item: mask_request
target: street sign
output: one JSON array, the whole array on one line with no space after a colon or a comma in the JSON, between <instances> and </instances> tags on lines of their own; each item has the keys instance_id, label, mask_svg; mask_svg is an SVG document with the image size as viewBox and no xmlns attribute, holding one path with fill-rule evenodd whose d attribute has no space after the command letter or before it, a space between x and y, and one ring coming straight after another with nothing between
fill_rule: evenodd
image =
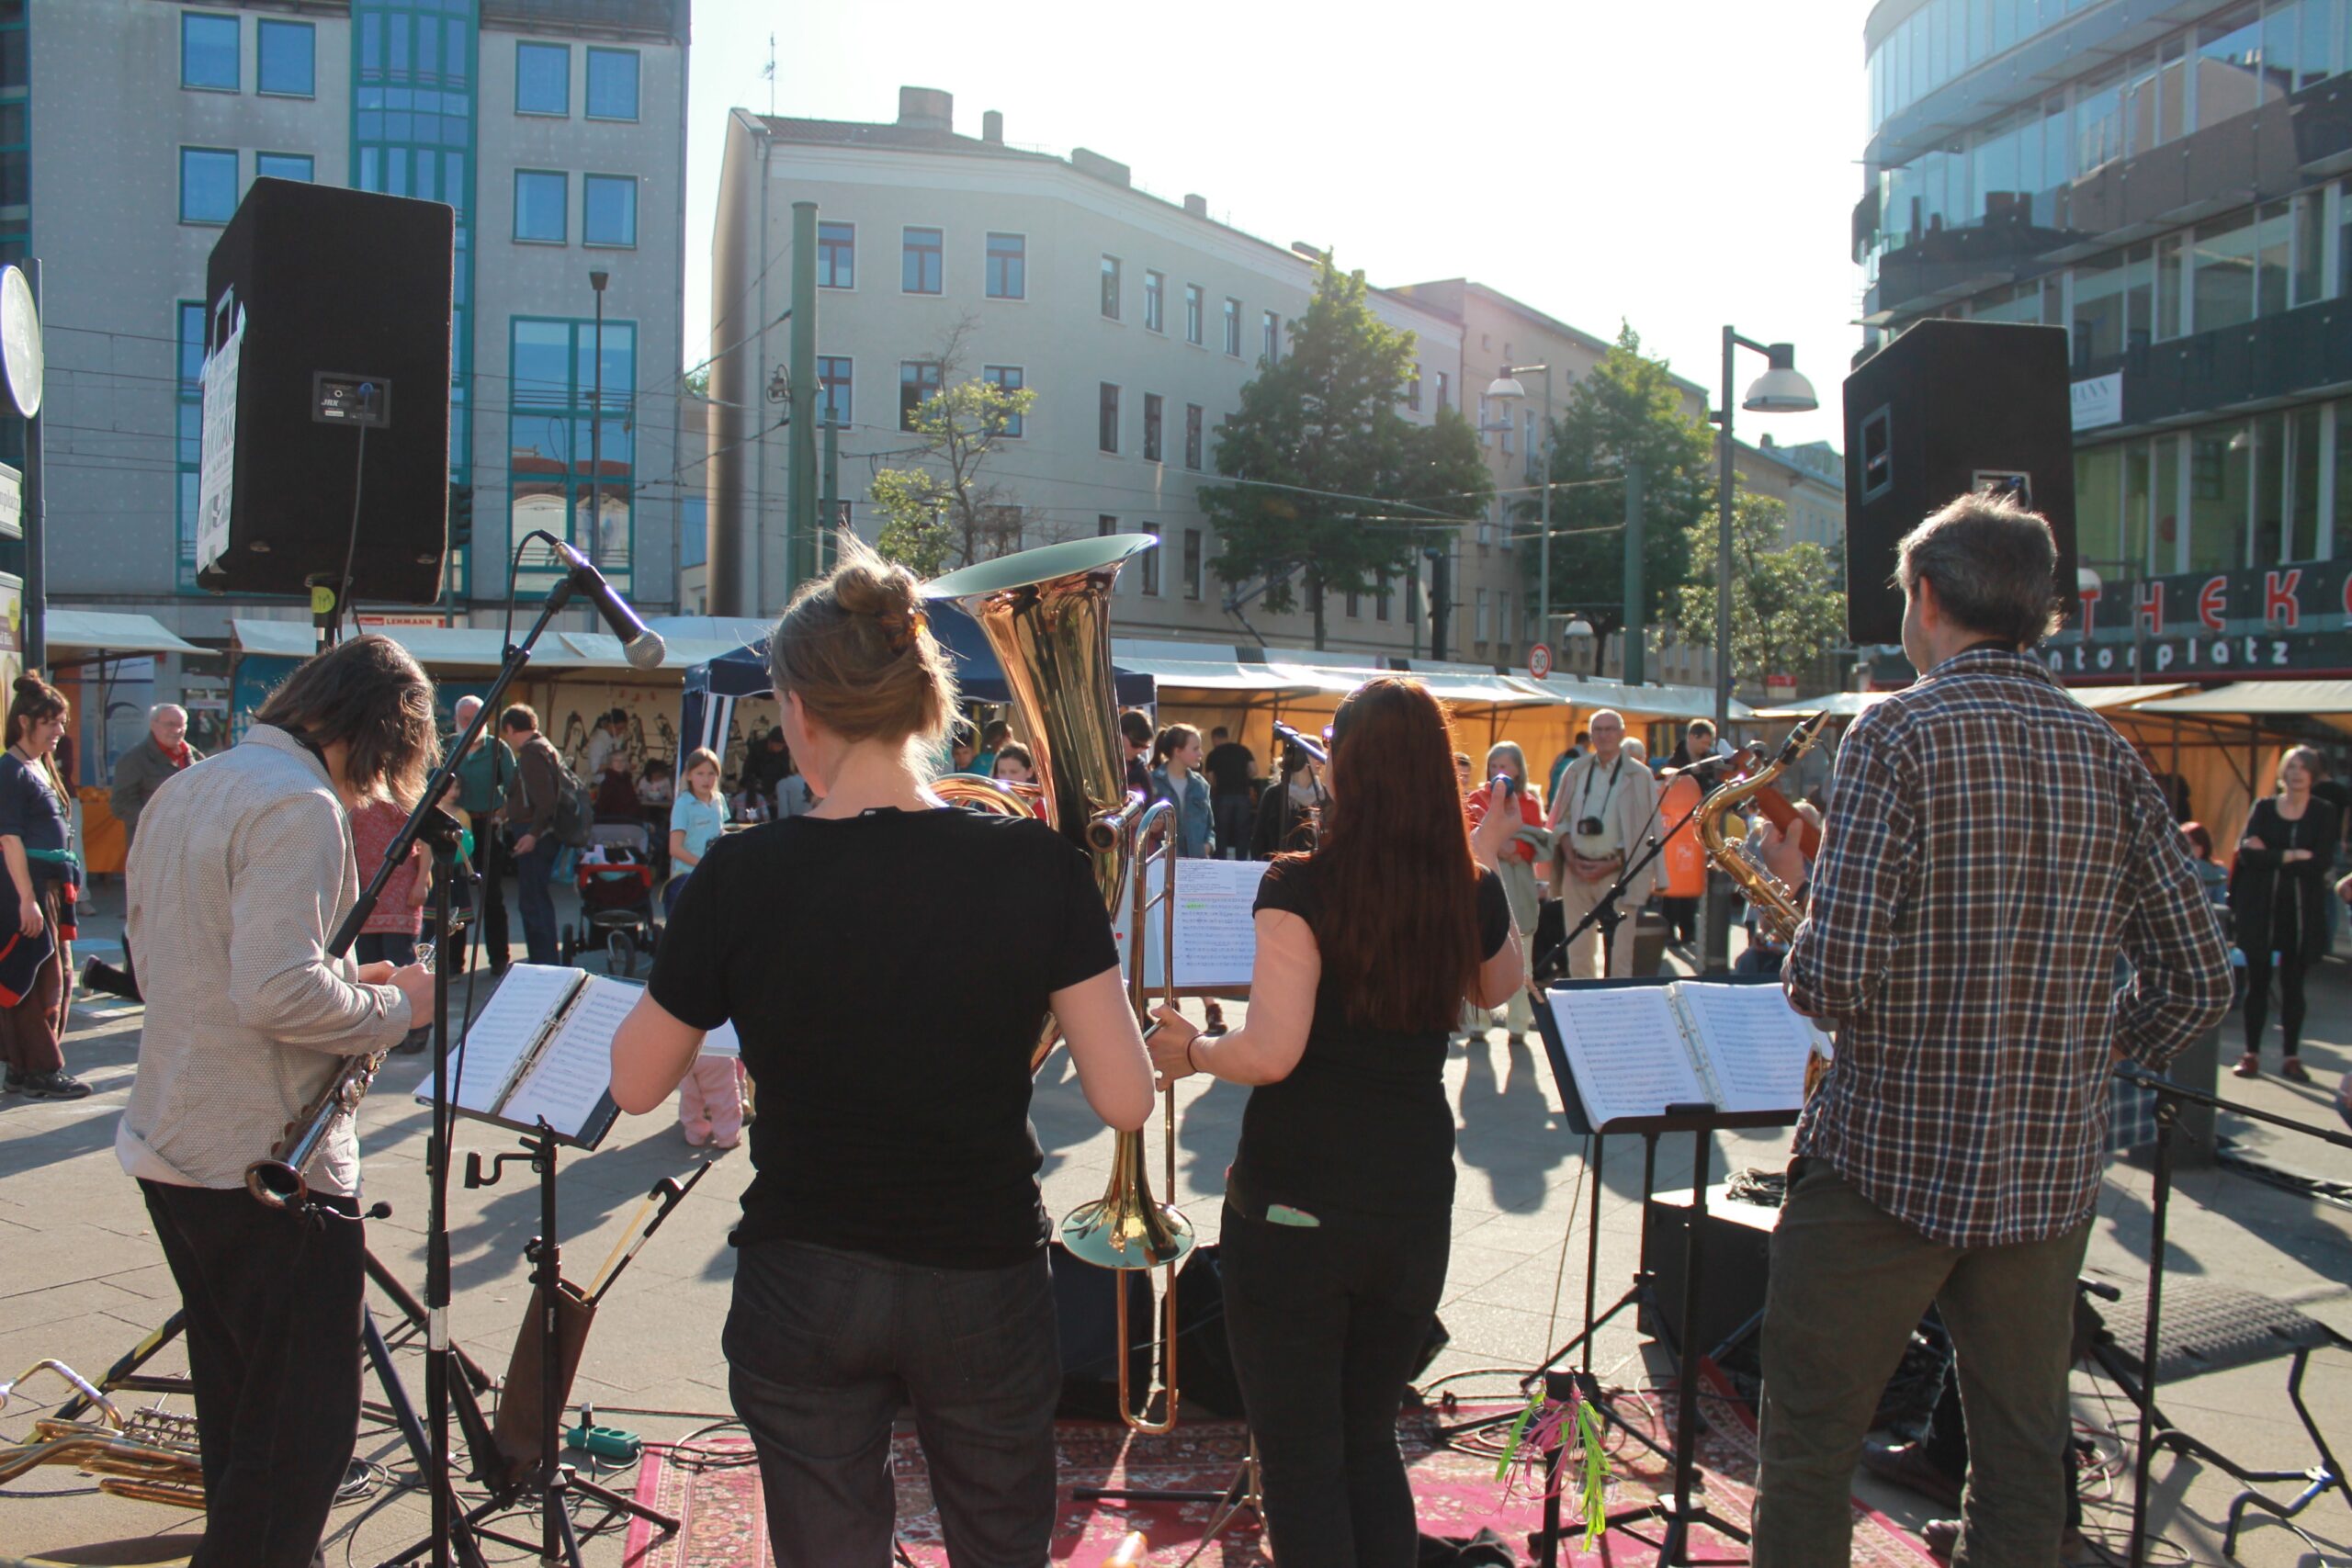
<instances>
[{"instance_id":1,"label":"street sign","mask_svg":"<svg viewBox=\"0 0 2352 1568\"><path fill-rule=\"evenodd\" d=\"M1552 651L1548 644L1538 642L1532 647L1529 660L1530 674L1535 679L1541 681L1548 677L1553 666Z\"/></svg>"}]
</instances>

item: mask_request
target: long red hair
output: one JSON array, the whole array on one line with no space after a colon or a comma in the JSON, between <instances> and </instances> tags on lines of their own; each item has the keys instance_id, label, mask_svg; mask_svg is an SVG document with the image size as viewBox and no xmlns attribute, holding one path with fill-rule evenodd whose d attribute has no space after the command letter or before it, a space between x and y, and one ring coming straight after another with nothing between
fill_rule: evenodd
<instances>
[{"instance_id":1,"label":"long red hair","mask_svg":"<svg viewBox=\"0 0 2352 1568\"><path fill-rule=\"evenodd\" d=\"M1355 689L1340 705L1333 725L1332 762L1336 781L1311 857L1313 863L1317 894L1315 932L1325 976L1340 985L1350 1022L1397 1032L1452 1028L1481 961L1476 899L1478 868L1472 854L1453 760L1455 742L1446 710L1419 681L1382 675Z\"/></svg>"}]
</instances>

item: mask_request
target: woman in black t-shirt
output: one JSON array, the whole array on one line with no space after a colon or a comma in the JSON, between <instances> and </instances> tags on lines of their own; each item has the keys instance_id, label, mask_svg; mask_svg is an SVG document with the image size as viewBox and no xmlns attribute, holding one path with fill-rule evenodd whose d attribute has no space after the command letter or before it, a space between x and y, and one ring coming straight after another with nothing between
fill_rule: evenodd
<instances>
[{"instance_id":1,"label":"woman in black t-shirt","mask_svg":"<svg viewBox=\"0 0 2352 1568\"><path fill-rule=\"evenodd\" d=\"M64 694L35 675L18 678L6 715L8 746L0 755L0 851L16 899L15 929L30 949L47 945L47 955L25 976L14 1004L0 1008L0 1057L6 1057L6 1091L39 1099L80 1099L91 1092L87 1085L64 1071L61 1046L69 967L64 944L81 869L74 849L70 799L53 755L71 711Z\"/></svg>"},{"instance_id":2,"label":"woman in black t-shirt","mask_svg":"<svg viewBox=\"0 0 2352 1568\"><path fill-rule=\"evenodd\" d=\"M772 635L770 662L790 751L822 804L713 843L677 902L645 996L614 1040L612 1093L623 1110L644 1114L666 1101L710 1030L732 1021L762 1109L749 1134L755 1178L744 1194L734 1296L724 1336L733 1401L757 1449L775 1563L883 1568L893 1535L890 1426L902 1401L912 1403L952 1562L1045 1564L1056 1510L1053 1413L1061 1389L1028 1062L1049 1010L1063 1030L1088 1103L1114 1128L1140 1129L1154 1105L1151 1069L1123 987L1106 907L1084 855L1043 823L948 809L926 787L923 759L936 756L955 706L952 679L922 615L915 580L843 536L843 565L797 596ZM918 920L942 908L967 914L947 942Z\"/></svg>"},{"instance_id":3,"label":"woman in black t-shirt","mask_svg":"<svg viewBox=\"0 0 2352 1568\"><path fill-rule=\"evenodd\" d=\"M1219 1038L1204 1037L1167 1009L1151 1041L1156 1064L1168 1079L1200 1071L1252 1088L1229 1180L1222 1227L1225 1304L1234 1359L1261 1459L1272 1549L1283 1568L1401 1568L1416 1561L1415 1512L1394 1434L1401 1397L1424 1347L1445 1279L1453 1181L1453 1118L1442 1083L1449 1033L1465 998L1482 1008L1506 1003L1521 984L1521 965L1496 862L1516 819L1490 812L1474 834L1464 825L1445 711L1418 681L1381 676L1356 689L1336 713L1321 837L1312 853L1278 858L1267 871L1256 906L1257 950L1247 1026Z\"/></svg>"}]
</instances>

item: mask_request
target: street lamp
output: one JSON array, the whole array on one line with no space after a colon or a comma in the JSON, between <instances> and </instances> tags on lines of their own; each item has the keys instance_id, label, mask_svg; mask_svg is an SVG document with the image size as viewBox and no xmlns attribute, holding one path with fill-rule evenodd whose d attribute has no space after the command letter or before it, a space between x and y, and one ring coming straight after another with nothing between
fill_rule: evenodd
<instances>
[{"instance_id":1,"label":"street lamp","mask_svg":"<svg viewBox=\"0 0 2352 1568\"><path fill-rule=\"evenodd\" d=\"M1579 614L1570 620L1563 629L1564 639L1581 654L1595 637L1595 628L1589 621ZM1596 678L1600 675L1599 660L1596 657L1592 672Z\"/></svg>"},{"instance_id":2,"label":"street lamp","mask_svg":"<svg viewBox=\"0 0 2352 1568\"><path fill-rule=\"evenodd\" d=\"M601 470L601 403L602 332L605 294L609 276L605 270L592 270L588 276L595 298L595 321L592 358L591 444L588 547L591 559L604 567L601 509L599 484Z\"/></svg>"},{"instance_id":3,"label":"street lamp","mask_svg":"<svg viewBox=\"0 0 2352 1568\"><path fill-rule=\"evenodd\" d=\"M1714 718L1718 737L1727 732L1732 689L1731 615L1733 521L1736 491L1734 420L1732 400L1736 350L1743 347L1766 355L1769 368L1748 387L1741 407L1756 412L1805 412L1819 407L1811 381L1793 367L1793 344L1785 343L1768 344L1744 337L1727 323L1722 333L1722 401L1713 420L1720 427L1718 492L1719 508L1715 596L1716 700ZM1728 967L1728 895L1722 875L1710 875L1703 963L1709 970Z\"/></svg>"},{"instance_id":4,"label":"street lamp","mask_svg":"<svg viewBox=\"0 0 2352 1568\"><path fill-rule=\"evenodd\" d=\"M1487 388L1486 396L1510 404L1527 396L1519 375L1542 372L1544 385L1544 435L1540 462L1541 482L1539 562L1539 639L1550 640L1549 609L1553 424L1553 379L1548 363L1504 367Z\"/></svg>"}]
</instances>

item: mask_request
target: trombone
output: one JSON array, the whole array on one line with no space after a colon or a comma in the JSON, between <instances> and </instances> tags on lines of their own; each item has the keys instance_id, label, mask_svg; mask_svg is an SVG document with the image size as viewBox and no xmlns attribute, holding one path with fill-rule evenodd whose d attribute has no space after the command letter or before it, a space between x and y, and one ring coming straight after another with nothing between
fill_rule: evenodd
<instances>
[{"instance_id":1,"label":"trombone","mask_svg":"<svg viewBox=\"0 0 2352 1568\"><path fill-rule=\"evenodd\" d=\"M1140 1022L1155 1001L1173 1005L1176 860L1171 806L1128 791L1110 649L1110 606L1119 570L1128 558L1159 543L1151 535L1119 535L1045 547L963 568L924 586L925 597L954 601L979 625L999 661L1036 763L1037 784L1016 787L960 774L938 780L934 790L950 802L1041 818L1085 852L1114 926L1126 915L1124 946L1129 998ZM1064 1246L1082 1262L1121 1271L1164 1269L1155 1371L1138 1404L1132 1393L1128 1292L1117 1289L1118 1382L1122 1419L1136 1432L1172 1431L1177 1420L1177 1265L1193 1246L1193 1226L1177 1209L1152 1198L1141 1131L1117 1134L1111 1179L1102 1198L1072 1210L1059 1227ZM1164 1190L1172 1191L1175 1179L1174 1093L1163 1094ZM1147 985L1148 921L1158 911L1161 985ZM1033 1074L1049 1055L1058 1032L1050 1020L1032 1057Z\"/></svg>"}]
</instances>

